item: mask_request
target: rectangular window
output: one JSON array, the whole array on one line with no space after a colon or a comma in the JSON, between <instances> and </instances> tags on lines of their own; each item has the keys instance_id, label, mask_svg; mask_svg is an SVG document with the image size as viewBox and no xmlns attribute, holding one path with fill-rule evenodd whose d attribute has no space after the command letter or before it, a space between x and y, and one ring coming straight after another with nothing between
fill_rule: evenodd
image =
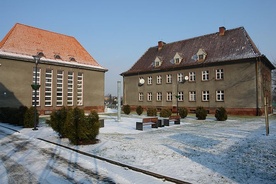
<instances>
[{"instance_id":1,"label":"rectangular window","mask_svg":"<svg viewBox=\"0 0 276 184\"><path fill-rule=\"evenodd\" d=\"M148 92L147 95L147 101L152 101L152 92Z\"/></svg>"},{"instance_id":2,"label":"rectangular window","mask_svg":"<svg viewBox=\"0 0 276 184\"><path fill-rule=\"evenodd\" d=\"M171 74L167 74L166 77L166 83L172 83L172 75Z\"/></svg>"},{"instance_id":3,"label":"rectangular window","mask_svg":"<svg viewBox=\"0 0 276 184\"><path fill-rule=\"evenodd\" d=\"M74 87L74 73L72 72L68 72L67 87L67 105L69 106L73 106L73 93L74 89L73 91Z\"/></svg>"},{"instance_id":4,"label":"rectangular window","mask_svg":"<svg viewBox=\"0 0 276 184\"><path fill-rule=\"evenodd\" d=\"M159 75L157 77L157 84L162 84L162 77L163 76Z\"/></svg>"},{"instance_id":5,"label":"rectangular window","mask_svg":"<svg viewBox=\"0 0 276 184\"><path fill-rule=\"evenodd\" d=\"M40 95L41 91L40 93L40 88L37 90L36 91L36 106L40 106ZM39 68L37 68L37 84L40 85L41 83L41 76L40 78L41 74L41 69ZM32 106L34 106L35 104L35 90L33 90L32 93ZM36 70L34 66L33 71L33 84L35 84L35 79L36 73L35 69Z\"/></svg>"},{"instance_id":6,"label":"rectangular window","mask_svg":"<svg viewBox=\"0 0 276 184\"><path fill-rule=\"evenodd\" d=\"M224 91L223 90L220 90L216 91L216 101L224 101Z\"/></svg>"},{"instance_id":7,"label":"rectangular window","mask_svg":"<svg viewBox=\"0 0 276 184\"><path fill-rule=\"evenodd\" d=\"M162 92L157 92L157 101L162 101Z\"/></svg>"},{"instance_id":8,"label":"rectangular window","mask_svg":"<svg viewBox=\"0 0 276 184\"><path fill-rule=\"evenodd\" d=\"M209 79L209 71L202 71L202 81L208 81Z\"/></svg>"},{"instance_id":9,"label":"rectangular window","mask_svg":"<svg viewBox=\"0 0 276 184\"><path fill-rule=\"evenodd\" d=\"M209 91L202 91L202 101L209 101Z\"/></svg>"},{"instance_id":10,"label":"rectangular window","mask_svg":"<svg viewBox=\"0 0 276 184\"><path fill-rule=\"evenodd\" d=\"M140 92L138 97L139 99L137 100L142 101L143 101L143 94L144 93Z\"/></svg>"},{"instance_id":11,"label":"rectangular window","mask_svg":"<svg viewBox=\"0 0 276 184\"><path fill-rule=\"evenodd\" d=\"M152 76L149 76L148 79L148 84L151 85L152 83Z\"/></svg>"},{"instance_id":12,"label":"rectangular window","mask_svg":"<svg viewBox=\"0 0 276 184\"><path fill-rule=\"evenodd\" d=\"M52 106L52 84L53 70L51 69L46 69L45 78L45 106Z\"/></svg>"},{"instance_id":13,"label":"rectangular window","mask_svg":"<svg viewBox=\"0 0 276 184\"><path fill-rule=\"evenodd\" d=\"M57 98L56 100L57 106L62 106L63 104L63 71L59 70L57 72L57 80L56 84L57 84L56 90L57 90L56 98Z\"/></svg>"},{"instance_id":14,"label":"rectangular window","mask_svg":"<svg viewBox=\"0 0 276 184\"><path fill-rule=\"evenodd\" d=\"M190 91L189 94L189 101L193 101L192 102L196 101L196 92L194 91Z\"/></svg>"},{"instance_id":15,"label":"rectangular window","mask_svg":"<svg viewBox=\"0 0 276 184\"><path fill-rule=\"evenodd\" d=\"M77 105L79 106L83 105L83 73L79 72L77 78Z\"/></svg>"},{"instance_id":16,"label":"rectangular window","mask_svg":"<svg viewBox=\"0 0 276 184\"><path fill-rule=\"evenodd\" d=\"M178 96L178 101L183 101L184 99L184 93L185 92L182 91L178 92L177 98Z\"/></svg>"},{"instance_id":17,"label":"rectangular window","mask_svg":"<svg viewBox=\"0 0 276 184\"><path fill-rule=\"evenodd\" d=\"M183 82L183 75L184 77L183 73L178 73L177 76L177 82Z\"/></svg>"},{"instance_id":18,"label":"rectangular window","mask_svg":"<svg viewBox=\"0 0 276 184\"><path fill-rule=\"evenodd\" d=\"M195 72L189 72L189 80L190 82L194 82L195 80Z\"/></svg>"},{"instance_id":19,"label":"rectangular window","mask_svg":"<svg viewBox=\"0 0 276 184\"><path fill-rule=\"evenodd\" d=\"M172 101L172 92L167 92L167 101Z\"/></svg>"},{"instance_id":20,"label":"rectangular window","mask_svg":"<svg viewBox=\"0 0 276 184\"><path fill-rule=\"evenodd\" d=\"M222 80L224 77L223 69L217 69L216 72L216 80Z\"/></svg>"}]
</instances>

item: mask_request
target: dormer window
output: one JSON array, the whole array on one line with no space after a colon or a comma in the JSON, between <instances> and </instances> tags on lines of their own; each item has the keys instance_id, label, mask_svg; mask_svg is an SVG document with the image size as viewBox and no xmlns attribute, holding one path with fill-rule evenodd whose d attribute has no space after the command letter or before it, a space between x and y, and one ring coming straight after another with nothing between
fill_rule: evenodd
<instances>
[{"instance_id":1,"label":"dormer window","mask_svg":"<svg viewBox=\"0 0 276 184\"><path fill-rule=\"evenodd\" d=\"M197 53L196 56L197 54L197 61L204 61L206 58L207 54L204 49L202 49L200 48Z\"/></svg>"},{"instance_id":2,"label":"dormer window","mask_svg":"<svg viewBox=\"0 0 276 184\"><path fill-rule=\"evenodd\" d=\"M61 59L60 55L56 54L54 56L55 59Z\"/></svg>"},{"instance_id":3,"label":"dormer window","mask_svg":"<svg viewBox=\"0 0 276 184\"><path fill-rule=\"evenodd\" d=\"M178 65L179 64L181 63L182 59L182 58L179 54L178 52L177 52L174 57L174 64Z\"/></svg>"},{"instance_id":4,"label":"dormer window","mask_svg":"<svg viewBox=\"0 0 276 184\"><path fill-rule=\"evenodd\" d=\"M154 62L154 67L160 67L162 64L162 62L160 58L158 57L157 56Z\"/></svg>"},{"instance_id":5,"label":"dormer window","mask_svg":"<svg viewBox=\"0 0 276 184\"><path fill-rule=\"evenodd\" d=\"M69 60L73 62L77 62L76 61L74 57L70 57Z\"/></svg>"},{"instance_id":6,"label":"dormer window","mask_svg":"<svg viewBox=\"0 0 276 184\"><path fill-rule=\"evenodd\" d=\"M39 52L38 51L37 56L41 57L45 57L45 56L43 52Z\"/></svg>"}]
</instances>

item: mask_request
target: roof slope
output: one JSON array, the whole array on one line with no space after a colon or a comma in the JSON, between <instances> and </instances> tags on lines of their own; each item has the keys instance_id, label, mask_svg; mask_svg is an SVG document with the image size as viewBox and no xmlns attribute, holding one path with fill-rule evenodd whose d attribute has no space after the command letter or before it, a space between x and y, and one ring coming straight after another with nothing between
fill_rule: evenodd
<instances>
[{"instance_id":1,"label":"roof slope","mask_svg":"<svg viewBox=\"0 0 276 184\"><path fill-rule=\"evenodd\" d=\"M157 46L149 48L139 60L127 71L120 75L124 75L149 72L157 70L172 70L195 65L219 62L232 61L236 61L242 59L252 58L256 57L261 56L261 54L243 27L241 27L234 29L230 30L226 30L223 36L220 35L219 32L189 39L166 44L159 50ZM205 61L197 61L194 57L199 50L199 49L203 49L207 54ZM182 62L179 64L174 64L173 59L177 52L182 58ZM153 63L156 58L157 57L162 60L162 65L159 67L154 67Z\"/></svg>"},{"instance_id":2,"label":"roof slope","mask_svg":"<svg viewBox=\"0 0 276 184\"><path fill-rule=\"evenodd\" d=\"M12 53L27 56L31 56L35 55L40 52L44 53L45 59L63 61L69 61L70 63L70 58L74 58L76 63L89 65L102 68L97 62L83 47L74 37L52 32L21 24L17 23L9 32L0 43L0 51L7 53ZM54 55L59 55L61 59L56 59Z\"/></svg>"}]
</instances>

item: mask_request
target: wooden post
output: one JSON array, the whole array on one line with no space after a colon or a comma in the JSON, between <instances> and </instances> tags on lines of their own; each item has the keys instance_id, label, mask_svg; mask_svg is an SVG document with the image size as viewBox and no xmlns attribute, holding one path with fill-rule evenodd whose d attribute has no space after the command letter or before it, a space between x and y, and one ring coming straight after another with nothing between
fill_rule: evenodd
<instances>
[{"instance_id":1,"label":"wooden post","mask_svg":"<svg viewBox=\"0 0 276 184\"><path fill-rule=\"evenodd\" d=\"M269 121L268 116L267 101L267 97L264 97L264 101L265 111L265 117L266 131L266 136L270 135L269 134Z\"/></svg>"}]
</instances>

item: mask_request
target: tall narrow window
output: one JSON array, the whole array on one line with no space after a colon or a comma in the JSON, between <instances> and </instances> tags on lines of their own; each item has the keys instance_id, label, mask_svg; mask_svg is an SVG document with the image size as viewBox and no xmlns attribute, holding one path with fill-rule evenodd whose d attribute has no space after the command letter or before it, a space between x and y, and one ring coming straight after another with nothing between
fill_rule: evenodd
<instances>
[{"instance_id":1,"label":"tall narrow window","mask_svg":"<svg viewBox=\"0 0 276 184\"><path fill-rule=\"evenodd\" d=\"M202 71L202 81L208 81L209 79L209 71Z\"/></svg>"},{"instance_id":2,"label":"tall narrow window","mask_svg":"<svg viewBox=\"0 0 276 184\"><path fill-rule=\"evenodd\" d=\"M56 84L57 84L56 90L57 90L56 98L57 98L56 100L57 106L62 106L63 104L63 71L59 70L57 72L57 80Z\"/></svg>"},{"instance_id":3,"label":"tall narrow window","mask_svg":"<svg viewBox=\"0 0 276 184\"><path fill-rule=\"evenodd\" d=\"M190 91L189 94L189 101L193 102L196 101L196 91Z\"/></svg>"},{"instance_id":4,"label":"tall narrow window","mask_svg":"<svg viewBox=\"0 0 276 184\"><path fill-rule=\"evenodd\" d=\"M172 101L172 92L167 92L167 101Z\"/></svg>"},{"instance_id":5,"label":"tall narrow window","mask_svg":"<svg viewBox=\"0 0 276 184\"><path fill-rule=\"evenodd\" d=\"M216 72L216 80L222 80L224 78L223 69L217 69Z\"/></svg>"},{"instance_id":6,"label":"tall narrow window","mask_svg":"<svg viewBox=\"0 0 276 184\"><path fill-rule=\"evenodd\" d=\"M177 76L177 82L183 82L183 73L178 73Z\"/></svg>"},{"instance_id":7,"label":"tall narrow window","mask_svg":"<svg viewBox=\"0 0 276 184\"><path fill-rule=\"evenodd\" d=\"M152 101L152 92L148 92L147 95L147 101Z\"/></svg>"},{"instance_id":8,"label":"tall narrow window","mask_svg":"<svg viewBox=\"0 0 276 184\"><path fill-rule=\"evenodd\" d=\"M67 87L67 105L69 106L73 106L73 93L74 89L73 91L74 87L74 73L70 71L68 72Z\"/></svg>"},{"instance_id":9,"label":"tall narrow window","mask_svg":"<svg viewBox=\"0 0 276 184\"><path fill-rule=\"evenodd\" d=\"M157 101L162 101L162 92L157 92Z\"/></svg>"},{"instance_id":10,"label":"tall narrow window","mask_svg":"<svg viewBox=\"0 0 276 184\"><path fill-rule=\"evenodd\" d=\"M82 104L83 106L83 73L80 73L79 71L77 78L77 105L81 106Z\"/></svg>"},{"instance_id":11,"label":"tall narrow window","mask_svg":"<svg viewBox=\"0 0 276 184\"><path fill-rule=\"evenodd\" d=\"M157 77L157 84L162 84L162 77L163 76L159 75Z\"/></svg>"},{"instance_id":12,"label":"tall narrow window","mask_svg":"<svg viewBox=\"0 0 276 184\"><path fill-rule=\"evenodd\" d=\"M39 68L37 68L37 84L40 85L41 83L41 76L40 78L41 74L41 69ZM40 95L41 91L40 93L40 87L36 92L37 92L37 96L36 101L37 99L36 104L38 106L40 106ZM35 90L33 90L32 93L32 106L33 106L35 105ZM35 84L35 74L36 76L35 66L33 69L33 84Z\"/></svg>"},{"instance_id":13,"label":"tall narrow window","mask_svg":"<svg viewBox=\"0 0 276 184\"><path fill-rule=\"evenodd\" d=\"M148 85L151 85L152 83L152 76L148 76L147 80L148 78Z\"/></svg>"},{"instance_id":14,"label":"tall narrow window","mask_svg":"<svg viewBox=\"0 0 276 184\"><path fill-rule=\"evenodd\" d=\"M45 106L52 106L52 91L53 71L52 69L46 69L45 78Z\"/></svg>"},{"instance_id":15,"label":"tall narrow window","mask_svg":"<svg viewBox=\"0 0 276 184\"><path fill-rule=\"evenodd\" d=\"M172 75L171 74L167 74L166 77L166 83L172 83Z\"/></svg>"},{"instance_id":16,"label":"tall narrow window","mask_svg":"<svg viewBox=\"0 0 276 184\"><path fill-rule=\"evenodd\" d=\"M223 90L220 90L216 91L216 101L224 101L224 91Z\"/></svg>"},{"instance_id":17,"label":"tall narrow window","mask_svg":"<svg viewBox=\"0 0 276 184\"><path fill-rule=\"evenodd\" d=\"M189 72L189 80L190 82L194 82L195 80L195 72Z\"/></svg>"},{"instance_id":18,"label":"tall narrow window","mask_svg":"<svg viewBox=\"0 0 276 184\"><path fill-rule=\"evenodd\" d=\"M141 92L139 92L139 96L138 97L139 101L143 101L143 93Z\"/></svg>"},{"instance_id":19,"label":"tall narrow window","mask_svg":"<svg viewBox=\"0 0 276 184\"><path fill-rule=\"evenodd\" d=\"M209 101L209 91L202 91L202 101Z\"/></svg>"},{"instance_id":20,"label":"tall narrow window","mask_svg":"<svg viewBox=\"0 0 276 184\"><path fill-rule=\"evenodd\" d=\"M178 101L183 101L184 99L184 92L183 91L179 91L178 94Z\"/></svg>"}]
</instances>

